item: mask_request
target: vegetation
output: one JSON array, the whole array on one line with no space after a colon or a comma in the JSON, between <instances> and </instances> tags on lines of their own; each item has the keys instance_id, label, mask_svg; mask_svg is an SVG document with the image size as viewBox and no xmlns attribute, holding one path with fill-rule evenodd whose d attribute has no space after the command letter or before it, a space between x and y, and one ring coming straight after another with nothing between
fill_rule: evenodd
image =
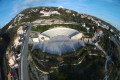
<instances>
[{"instance_id":1,"label":"vegetation","mask_svg":"<svg viewBox=\"0 0 120 80\"><path fill-rule=\"evenodd\" d=\"M82 27L81 26L81 25L67 24L53 24L51 25L45 25L33 26L31 30L33 31L44 32L44 31L55 27L59 27L60 26L74 29L79 31L86 32L87 31L86 28Z\"/></svg>"},{"instance_id":2,"label":"vegetation","mask_svg":"<svg viewBox=\"0 0 120 80\"><path fill-rule=\"evenodd\" d=\"M59 69L59 72L54 72L50 74L50 80L88 80L88 78L91 80L95 79L98 80L102 79L104 77L103 73L104 75L104 66L103 68L104 61L102 60L103 58L99 56L89 56L87 52L84 52L83 55L86 55L82 63L78 65L70 65L70 64L63 66ZM94 75L97 74L97 76Z\"/></svg>"},{"instance_id":3,"label":"vegetation","mask_svg":"<svg viewBox=\"0 0 120 80\"><path fill-rule=\"evenodd\" d=\"M7 76L10 70L10 69L7 57L6 53L8 48L10 48L10 46L11 46L13 41L16 36L18 26L14 27L16 28L12 28L8 30L7 30L9 26L12 22L11 20L11 22L6 25L6 26L1 29L1 35L0 35L2 38L2 40L0 40L0 53L1 51L0 56L0 66L2 74L2 80L7 80Z\"/></svg>"},{"instance_id":4,"label":"vegetation","mask_svg":"<svg viewBox=\"0 0 120 80\"><path fill-rule=\"evenodd\" d=\"M35 50L31 52L31 57L32 55L33 60L38 67L44 71L50 71L52 66L58 66L59 63L58 58L63 58L64 62L64 64L68 64L67 65L62 67L62 70L59 68L57 72L55 69L53 73L50 73L50 80L92 80L102 80L102 79L104 76L104 69L105 57L102 57L103 53L102 52L98 50L94 50L94 48L95 46L88 45L85 47L83 47L79 49L75 52L67 53L61 56L48 54L39 50ZM51 19L51 18L64 21L65 22L75 22L78 24L61 24L43 25L34 26L32 27L32 31L35 31L42 32L51 28L57 27L60 26L66 27L78 30L78 31L87 32L87 31L86 27L87 27L91 29L88 31L92 34L89 34L92 36L95 30L98 26L90 19L84 18L81 17L81 14L78 14L78 13L71 10L70 9L71 13L66 12L67 9L59 8L59 9L56 7L43 7L37 7L33 8L30 8L22 11L20 14L24 14L24 15L19 21L19 19L18 15L1 29L0 30L0 37L2 37L2 40L0 40L0 67L2 71L2 80L6 80L7 79L7 75L9 71L8 60L7 62L6 54L7 48L10 48L14 39L15 39L17 33L17 29L24 23L29 22L31 22L38 19ZM114 51L111 53L114 53L112 57L113 60L116 67L112 69L114 69L111 76L110 75L111 80L115 80L114 79L112 76L111 78L112 74L114 77L118 74L117 71L119 71L119 64L118 60L120 56L118 53L117 46L111 41L110 41L108 37L116 32L119 32L113 26L93 16L92 16L95 20L99 21L100 20L103 24L108 25L112 30L113 28L115 32L110 32L111 31L101 28L103 30L104 34L103 38L101 38L100 44L104 50L107 50L109 46L110 47L112 46L111 50ZM60 15L54 14L47 17L41 17L42 14L38 13L42 10L49 11L57 11L61 14ZM75 66L71 64L76 64L82 59L83 59L82 63ZM32 9L38 9L38 11L36 12L31 12ZM82 23L86 23L86 26L85 28L84 26L83 28ZM10 25L14 26L14 28L12 28L8 29ZM20 46L17 47L19 53L20 50ZM97 54L97 56L91 55L89 54ZM93 25L95 29L92 29ZM117 77L116 80L119 80ZM93 75L96 74L97 76ZM77 59L81 58L80 59L80 60ZM30 46L29 49L31 48ZM44 61L47 60L49 61Z\"/></svg>"},{"instance_id":5,"label":"vegetation","mask_svg":"<svg viewBox=\"0 0 120 80\"><path fill-rule=\"evenodd\" d=\"M103 54L100 50L99 52L95 50L93 50L93 47L95 46L89 46L91 45L78 49L76 52L67 53L62 55L63 56L48 54L50 53L43 52L40 50L33 50L31 53L31 55L34 61L39 67L41 69L40 65L42 62L45 66L46 64L48 68L49 67L50 69L50 67L54 67L58 66L59 61L57 59L61 57L63 58L65 64L78 64L79 60L77 59L84 57L85 55L92 54L98 54L96 55L101 56ZM39 63L40 60L43 60L43 61ZM45 60L49 60L47 62Z\"/></svg>"},{"instance_id":6,"label":"vegetation","mask_svg":"<svg viewBox=\"0 0 120 80\"><path fill-rule=\"evenodd\" d=\"M5 55L9 42L10 42L10 38L9 38L8 34L4 33L3 35L2 33L2 38L4 39L1 40L0 47L0 63L1 73L2 77L1 75L2 79L3 80L7 80L7 75L9 71L8 60L7 62L6 53Z\"/></svg>"}]
</instances>

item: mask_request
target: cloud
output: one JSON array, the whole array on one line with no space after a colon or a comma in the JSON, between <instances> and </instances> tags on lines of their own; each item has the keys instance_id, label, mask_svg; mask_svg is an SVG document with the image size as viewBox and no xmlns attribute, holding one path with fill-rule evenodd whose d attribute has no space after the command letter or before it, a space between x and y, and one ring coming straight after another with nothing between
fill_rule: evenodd
<instances>
[{"instance_id":1,"label":"cloud","mask_svg":"<svg viewBox=\"0 0 120 80\"><path fill-rule=\"evenodd\" d=\"M108 2L113 3L115 1L113 0L105 0Z\"/></svg>"},{"instance_id":2,"label":"cloud","mask_svg":"<svg viewBox=\"0 0 120 80\"><path fill-rule=\"evenodd\" d=\"M47 2L57 2L59 0L26 0L22 3L25 5L28 5L36 3L44 3L45 4Z\"/></svg>"},{"instance_id":3,"label":"cloud","mask_svg":"<svg viewBox=\"0 0 120 80\"><path fill-rule=\"evenodd\" d=\"M44 1L45 0L26 0L22 3L25 5L27 5L32 3Z\"/></svg>"},{"instance_id":4,"label":"cloud","mask_svg":"<svg viewBox=\"0 0 120 80\"><path fill-rule=\"evenodd\" d=\"M47 3L48 2L54 2L54 3L58 1L59 0L24 0L24 1L20 3L16 3L13 7L12 12L10 15L15 15L24 9L30 7L39 6Z\"/></svg>"},{"instance_id":5,"label":"cloud","mask_svg":"<svg viewBox=\"0 0 120 80\"><path fill-rule=\"evenodd\" d=\"M113 5L114 6L120 6L119 2L120 4L120 0L103 0L101 1L105 1Z\"/></svg>"},{"instance_id":6,"label":"cloud","mask_svg":"<svg viewBox=\"0 0 120 80\"><path fill-rule=\"evenodd\" d=\"M88 8L88 6L84 4L85 5L80 5L79 8Z\"/></svg>"},{"instance_id":7,"label":"cloud","mask_svg":"<svg viewBox=\"0 0 120 80\"><path fill-rule=\"evenodd\" d=\"M19 12L23 10L23 6L22 8L21 6L16 4L16 5L13 6L12 13L10 13L10 16L14 16L19 13Z\"/></svg>"}]
</instances>

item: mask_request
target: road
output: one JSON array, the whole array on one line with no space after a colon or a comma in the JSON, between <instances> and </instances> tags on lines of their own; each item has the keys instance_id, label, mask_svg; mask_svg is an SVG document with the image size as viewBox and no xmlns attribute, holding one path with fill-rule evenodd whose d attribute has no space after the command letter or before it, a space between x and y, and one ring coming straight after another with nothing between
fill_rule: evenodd
<instances>
[{"instance_id":1,"label":"road","mask_svg":"<svg viewBox=\"0 0 120 80\"><path fill-rule=\"evenodd\" d=\"M22 45L21 54L20 68L20 80L29 80L28 71L28 46L29 36L31 29L31 25L28 25L29 27L25 35L24 36L24 40Z\"/></svg>"},{"instance_id":2,"label":"road","mask_svg":"<svg viewBox=\"0 0 120 80\"><path fill-rule=\"evenodd\" d=\"M119 41L113 36L111 36L110 39L112 41L116 44L119 49L120 47L120 41Z\"/></svg>"},{"instance_id":3,"label":"road","mask_svg":"<svg viewBox=\"0 0 120 80\"><path fill-rule=\"evenodd\" d=\"M108 76L109 78L108 73L108 62L112 61L111 56L108 55L106 51L104 51L104 50L98 43L97 41L95 44L96 47L104 53L106 59L105 64L105 75L104 79L107 80L108 80Z\"/></svg>"}]
</instances>

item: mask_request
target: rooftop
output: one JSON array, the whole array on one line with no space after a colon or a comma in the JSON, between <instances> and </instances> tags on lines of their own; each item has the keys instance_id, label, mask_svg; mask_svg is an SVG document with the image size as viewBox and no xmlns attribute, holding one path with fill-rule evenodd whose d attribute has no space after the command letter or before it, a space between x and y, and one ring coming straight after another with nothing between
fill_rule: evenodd
<instances>
[{"instance_id":1,"label":"rooftop","mask_svg":"<svg viewBox=\"0 0 120 80\"><path fill-rule=\"evenodd\" d=\"M64 35L70 37L74 35L79 33L80 32L74 29L68 28L64 28L60 27L62 28L55 28L45 31L42 33L40 34L47 36L51 38L52 37L59 35Z\"/></svg>"},{"instance_id":2,"label":"rooftop","mask_svg":"<svg viewBox=\"0 0 120 80\"><path fill-rule=\"evenodd\" d=\"M40 49L44 52L51 53L49 54L54 54L61 55L65 53L70 52L77 51L75 50L81 47L81 46L85 46L84 42L80 40L72 40L68 37L63 35L60 35L50 38L50 40L41 42L41 43L33 45L33 48L31 49Z\"/></svg>"},{"instance_id":3,"label":"rooftop","mask_svg":"<svg viewBox=\"0 0 120 80\"><path fill-rule=\"evenodd\" d=\"M81 40L79 39L82 38L82 33L81 33L78 31L74 29L68 28L64 28L60 27L62 28L55 28L45 31L39 35L44 35L44 36L40 38L41 40L41 38L46 39L44 40L43 41L39 40L41 41L40 43L36 44L34 44L32 50L36 49L40 49L44 52L51 53L49 54L54 54L61 55L65 53L70 52L77 51L75 50L81 47L81 46L85 46L84 42ZM46 40L47 39L45 38L50 38L48 39Z\"/></svg>"}]
</instances>

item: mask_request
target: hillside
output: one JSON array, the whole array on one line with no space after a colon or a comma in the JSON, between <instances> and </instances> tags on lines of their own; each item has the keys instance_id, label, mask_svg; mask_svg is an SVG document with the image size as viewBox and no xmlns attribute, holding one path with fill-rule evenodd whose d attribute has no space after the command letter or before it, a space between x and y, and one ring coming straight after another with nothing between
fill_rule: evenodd
<instances>
[{"instance_id":1,"label":"hillside","mask_svg":"<svg viewBox=\"0 0 120 80\"><path fill-rule=\"evenodd\" d=\"M11 52L14 44L21 43L19 42L15 43L15 40L19 39L18 32L20 28L24 26L24 24L28 23L32 24L32 26L30 36L30 41L28 42L31 42L33 38L36 38L37 34L43 33L48 30L56 28L68 28L76 30L84 35L83 39L88 39L88 43L90 38L90 40L91 40L95 33L97 29L98 29L104 33L104 37L98 39L101 40L98 42L106 52L112 51L109 53L113 56L111 57L113 62L112 67L110 63L109 68L112 72L109 75L109 80L119 80L120 78L119 69L120 71L120 52L119 47L120 49L120 43L116 44L116 42L120 42L120 31L115 28L115 27L108 23L93 16L76 12L74 11L62 8L54 7L36 7L32 8L29 8L22 11L18 14L7 24L0 30L0 66L2 74L1 76L4 77L2 80L7 80L7 76L10 71L11 67L9 64L9 61L8 56ZM67 80L74 79L78 79L74 77L79 77L79 79L84 80L94 80L101 80L103 79L105 74L103 68L104 70L104 65L106 57L105 55L103 56L104 53L100 50L98 49L94 49L95 45L94 46L88 45L79 49L76 49L76 55L71 54L73 53L68 53L60 57L55 55L48 54L47 52L37 51L31 51L31 44L29 50L29 55L31 55L33 59L34 60L30 60L30 62L37 65L41 70L46 71L46 72L51 70L51 67L48 67L51 66L57 66L59 61L60 59L61 61L61 57L66 61L65 64L69 64L68 65L64 67L65 73L62 69L62 73L58 73L57 70L53 69L54 72L50 74L50 80L58 79ZM38 59L43 59L44 55L48 57L49 57L50 63L43 63L47 65L48 65L46 69L46 67L41 67L41 66ZM76 63L77 65L79 57L80 58L86 57L82 64L75 66L75 68L70 64ZM32 80L33 78L37 80L34 73L32 71L31 66L34 68L32 64L29 63L30 74L28 74L34 77L30 77L31 79ZM16 54L20 53L20 49L21 45L17 45L16 48L17 46ZM95 53L95 54L99 53L100 55L96 56L98 57L92 56L88 56ZM114 42L111 38L112 36L115 40ZM84 76L83 77L78 76L80 75ZM17 65L19 62L18 60ZM57 76L60 75L60 77ZM95 42L98 40L94 41ZM87 73L84 72L89 72Z\"/></svg>"}]
</instances>

